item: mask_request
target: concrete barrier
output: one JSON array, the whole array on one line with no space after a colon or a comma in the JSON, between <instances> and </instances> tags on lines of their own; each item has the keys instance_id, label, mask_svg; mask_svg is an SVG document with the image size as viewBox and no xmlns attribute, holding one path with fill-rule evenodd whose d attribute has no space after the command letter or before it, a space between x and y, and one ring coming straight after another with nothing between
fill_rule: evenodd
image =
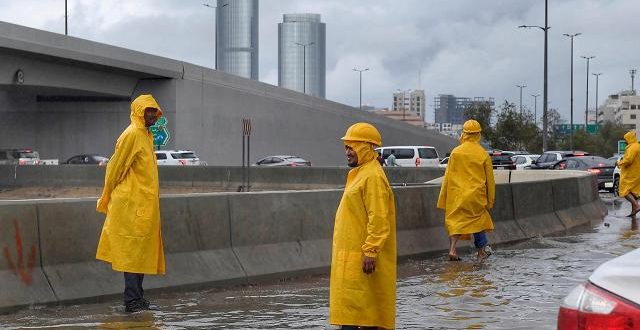
<instances>
[{"instance_id":1,"label":"concrete barrier","mask_svg":"<svg viewBox=\"0 0 640 330\"><path fill-rule=\"evenodd\" d=\"M150 276L144 281L147 289L209 285L225 285L257 281L267 278L285 278L298 275L326 272L330 265L332 233L336 209L343 192L340 188L319 190L236 193L211 193L161 196L162 227L167 265L167 276ZM10 202L0 202L0 247L9 251L0 262L0 310L26 305L120 295L123 289L122 274L112 271L109 265L95 260L95 252L104 216L95 212L95 198L57 199ZM498 244L564 231L602 217L602 202L598 199L594 176L582 175L557 180L497 184L496 203L491 211L496 230L490 234L491 243ZM402 259L447 250L448 244L443 211L436 208L440 186L425 185L394 188L396 203L398 258ZM29 260L34 260L28 283L20 270L29 264ZM32 259L30 249L35 249L37 256Z\"/></svg>"},{"instance_id":2,"label":"concrete barrier","mask_svg":"<svg viewBox=\"0 0 640 330\"><path fill-rule=\"evenodd\" d=\"M31 203L8 204L0 202L0 249L2 249L2 257L0 257L0 310L11 309L25 305L49 303L58 301L41 267L41 249L39 241L37 217L38 213L36 206Z\"/></svg>"}]
</instances>

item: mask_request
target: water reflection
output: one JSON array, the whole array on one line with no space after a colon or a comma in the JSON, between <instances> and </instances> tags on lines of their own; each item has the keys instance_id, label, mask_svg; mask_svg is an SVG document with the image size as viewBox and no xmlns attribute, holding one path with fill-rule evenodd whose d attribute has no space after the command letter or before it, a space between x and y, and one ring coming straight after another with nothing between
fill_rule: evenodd
<instances>
[{"instance_id":1,"label":"water reflection","mask_svg":"<svg viewBox=\"0 0 640 330\"><path fill-rule=\"evenodd\" d=\"M133 314L121 315L110 317L103 323L98 326L99 329L125 329L148 330L159 330L160 328L156 327L155 324L156 321L154 315L150 312L147 311Z\"/></svg>"}]
</instances>

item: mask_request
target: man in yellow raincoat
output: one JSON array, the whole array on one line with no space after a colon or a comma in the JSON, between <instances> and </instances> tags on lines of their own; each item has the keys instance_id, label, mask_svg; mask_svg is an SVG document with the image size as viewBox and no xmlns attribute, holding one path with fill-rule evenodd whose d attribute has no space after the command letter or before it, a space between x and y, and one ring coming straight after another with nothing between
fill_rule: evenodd
<instances>
[{"instance_id":1,"label":"man in yellow raincoat","mask_svg":"<svg viewBox=\"0 0 640 330\"><path fill-rule=\"evenodd\" d=\"M153 137L149 129L163 113L152 95L141 95L132 102L130 115L131 123L118 138L114 153L107 164L103 192L97 203L97 211L106 214L106 216L97 250L96 258L112 264L113 270L124 272L125 286L124 297L125 311L132 312L149 309L149 302L144 298L142 285L144 274L165 274L165 264L160 221L159 198L159 183L156 159L154 152Z\"/></svg>"},{"instance_id":2,"label":"man in yellow raincoat","mask_svg":"<svg viewBox=\"0 0 640 330\"><path fill-rule=\"evenodd\" d=\"M454 261L462 260L456 254L456 246L459 239L470 239L470 235L474 234L474 243L478 250L478 261L482 261L492 254L485 232L487 230L493 230L494 226L489 211L493 207L495 199L495 184L491 159L487 152L480 144L481 125L476 120L467 120L463 126L463 133L460 139L461 144L452 150L446 170L439 196L437 207L445 210L445 225L449 235L450 246L449 251L449 260Z\"/></svg>"},{"instance_id":3,"label":"man in yellow raincoat","mask_svg":"<svg viewBox=\"0 0 640 330\"><path fill-rule=\"evenodd\" d=\"M382 167L378 161L374 147L382 145L380 134L375 127L367 123L356 123L349 128L343 138L348 165L353 168L348 174L345 189L336 214L333 239L330 285L330 324L339 325L344 329L395 329L396 257L396 225L394 196Z\"/></svg>"},{"instance_id":4,"label":"man in yellow raincoat","mask_svg":"<svg viewBox=\"0 0 640 330\"><path fill-rule=\"evenodd\" d=\"M632 206L631 213L627 216L632 217L640 210L637 200L640 195L640 158L640 144L639 144L634 131L633 130L628 132L624 135L624 138L627 143L623 158L618 161L616 165L620 167L619 196L622 196L630 202Z\"/></svg>"}]
</instances>

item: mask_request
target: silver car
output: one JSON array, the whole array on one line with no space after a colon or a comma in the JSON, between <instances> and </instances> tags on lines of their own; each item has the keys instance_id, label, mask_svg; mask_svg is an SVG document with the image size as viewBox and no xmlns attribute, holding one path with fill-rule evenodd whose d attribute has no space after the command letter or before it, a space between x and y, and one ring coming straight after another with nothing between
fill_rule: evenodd
<instances>
[{"instance_id":1,"label":"silver car","mask_svg":"<svg viewBox=\"0 0 640 330\"><path fill-rule=\"evenodd\" d=\"M311 166L311 162L297 156L287 155L276 155L265 157L257 161L254 165L261 166L293 166L291 167L300 166Z\"/></svg>"},{"instance_id":2,"label":"silver car","mask_svg":"<svg viewBox=\"0 0 640 330\"><path fill-rule=\"evenodd\" d=\"M557 330L582 329L640 329L640 248L630 252L606 262L597 268L589 278L587 282L576 287L571 292L564 300L559 310L557 325Z\"/></svg>"}]
</instances>

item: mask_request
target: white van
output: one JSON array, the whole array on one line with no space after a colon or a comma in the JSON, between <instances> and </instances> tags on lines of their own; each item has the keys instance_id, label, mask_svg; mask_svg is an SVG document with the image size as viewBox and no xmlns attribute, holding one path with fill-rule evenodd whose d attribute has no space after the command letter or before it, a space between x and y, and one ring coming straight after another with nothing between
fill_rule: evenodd
<instances>
[{"instance_id":1,"label":"white van","mask_svg":"<svg viewBox=\"0 0 640 330\"><path fill-rule=\"evenodd\" d=\"M391 154L392 150L396 158L396 162L399 166L408 167L439 167L439 158L438 153L435 147L427 146L386 146L374 149L383 156L381 157L386 161L387 157Z\"/></svg>"}]
</instances>

